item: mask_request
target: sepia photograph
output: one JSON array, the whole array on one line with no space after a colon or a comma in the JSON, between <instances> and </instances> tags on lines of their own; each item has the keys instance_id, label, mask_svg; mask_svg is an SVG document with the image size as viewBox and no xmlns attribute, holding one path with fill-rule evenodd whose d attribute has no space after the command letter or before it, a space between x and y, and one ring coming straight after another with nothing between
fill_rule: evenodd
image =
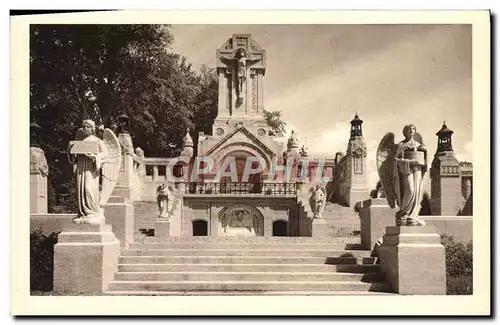
<instances>
[{"instance_id":1,"label":"sepia photograph","mask_svg":"<svg viewBox=\"0 0 500 325\"><path fill-rule=\"evenodd\" d=\"M23 161L13 161L24 180L16 202L26 202L19 212L12 211L11 236L21 233L23 259L10 261L20 286L10 288L16 302L33 300L33 305L12 307L22 315L24 311L56 315L57 305L43 311L35 306L55 300L72 305L67 311L89 314L230 314L236 313L291 315L296 313L332 315L391 313L391 307L367 307L357 313L355 306L343 307L357 300L358 309L384 298L403 306L396 314L490 314L490 106L489 106L489 12L322 13L265 15L253 22L251 12L237 12L223 23L207 12L194 15L158 11L148 15L143 12L107 12L12 17L12 32L23 37L13 42L11 65L23 78L11 78L11 92L20 97L16 103L17 119L11 134L25 134L10 139L20 159L29 159L29 177ZM171 304L180 295L201 303L192 305L193 310ZM202 306L201 299L221 299L225 305ZM79 296L90 300L87 306L74 306ZM284 306L264 311L265 305L280 301ZM153 309L169 301L168 309ZM109 306L123 300L129 305Z\"/></svg>"}]
</instances>

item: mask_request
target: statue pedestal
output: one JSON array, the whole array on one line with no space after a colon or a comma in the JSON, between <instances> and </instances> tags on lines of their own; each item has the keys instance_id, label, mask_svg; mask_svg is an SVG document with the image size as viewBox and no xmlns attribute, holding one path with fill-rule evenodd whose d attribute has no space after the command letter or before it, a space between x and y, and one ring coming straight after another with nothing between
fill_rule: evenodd
<instances>
[{"instance_id":1,"label":"statue pedestal","mask_svg":"<svg viewBox=\"0 0 500 325\"><path fill-rule=\"evenodd\" d=\"M111 196L108 201L107 204L103 205L104 213L107 223L112 226L112 230L124 248L128 248L129 243L134 242L134 227L135 223L134 212L134 207L131 201L125 197L115 196Z\"/></svg>"},{"instance_id":2,"label":"statue pedestal","mask_svg":"<svg viewBox=\"0 0 500 325\"><path fill-rule=\"evenodd\" d=\"M162 238L170 237L170 227L171 223L170 218L157 218L155 221L155 237Z\"/></svg>"},{"instance_id":3,"label":"statue pedestal","mask_svg":"<svg viewBox=\"0 0 500 325\"><path fill-rule=\"evenodd\" d=\"M386 228L386 233L383 238L383 244L379 250L380 254L381 268L385 276L389 281L394 291L400 294L413 295L446 295L446 280L445 249L441 242L440 236L437 232L437 228L433 226L392 226Z\"/></svg>"},{"instance_id":4,"label":"statue pedestal","mask_svg":"<svg viewBox=\"0 0 500 325\"><path fill-rule=\"evenodd\" d=\"M312 237L328 237L329 229L326 220L322 219L313 219L312 222Z\"/></svg>"},{"instance_id":5,"label":"statue pedestal","mask_svg":"<svg viewBox=\"0 0 500 325\"><path fill-rule=\"evenodd\" d=\"M392 210L388 204L386 198L372 198L374 199L364 200L360 214L361 218L361 243L364 249L373 249L375 244L384 234L386 230L386 227L395 225L395 211Z\"/></svg>"},{"instance_id":6,"label":"statue pedestal","mask_svg":"<svg viewBox=\"0 0 500 325\"><path fill-rule=\"evenodd\" d=\"M71 224L64 227L58 238L58 242L54 248L54 291L64 293L101 293L107 290L109 282L113 280L114 275L117 270L118 259L120 254L120 243L111 230L112 226L105 224L98 225L78 224Z\"/></svg>"}]
</instances>

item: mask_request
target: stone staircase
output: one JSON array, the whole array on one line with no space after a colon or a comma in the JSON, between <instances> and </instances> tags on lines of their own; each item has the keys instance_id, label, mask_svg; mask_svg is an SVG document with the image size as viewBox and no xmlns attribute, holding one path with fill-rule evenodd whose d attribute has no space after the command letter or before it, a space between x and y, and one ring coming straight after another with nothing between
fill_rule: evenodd
<instances>
[{"instance_id":1,"label":"stone staircase","mask_svg":"<svg viewBox=\"0 0 500 325\"><path fill-rule=\"evenodd\" d=\"M297 237L172 237L162 241L153 237L137 237L135 243L131 244L129 249L122 251L114 279L110 284L106 294L111 295L251 295L259 294L276 295L324 295L347 294L375 294L390 293L390 287L380 274L377 258L370 257L370 251L360 250L359 238L347 237L323 238Z\"/></svg>"},{"instance_id":2,"label":"stone staircase","mask_svg":"<svg viewBox=\"0 0 500 325\"><path fill-rule=\"evenodd\" d=\"M361 226L360 222L360 218L357 212L354 211L352 207L345 206L335 203L327 203L323 212L323 218L327 221L330 231L329 235L333 237L343 237L354 236L359 235Z\"/></svg>"}]
</instances>

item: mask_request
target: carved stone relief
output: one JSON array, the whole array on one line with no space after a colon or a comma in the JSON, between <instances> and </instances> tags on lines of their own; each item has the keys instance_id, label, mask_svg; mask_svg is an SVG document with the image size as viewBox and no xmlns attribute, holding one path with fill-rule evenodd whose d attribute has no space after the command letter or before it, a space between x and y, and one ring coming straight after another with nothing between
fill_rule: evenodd
<instances>
[{"instance_id":1,"label":"carved stone relief","mask_svg":"<svg viewBox=\"0 0 500 325\"><path fill-rule=\"evenodd\" d=\"M247 206L239 205L222 210L219 218L222 230L222 235L227 236L263 236L263 219L259 212Z\"/></svg>"}]
</instances>

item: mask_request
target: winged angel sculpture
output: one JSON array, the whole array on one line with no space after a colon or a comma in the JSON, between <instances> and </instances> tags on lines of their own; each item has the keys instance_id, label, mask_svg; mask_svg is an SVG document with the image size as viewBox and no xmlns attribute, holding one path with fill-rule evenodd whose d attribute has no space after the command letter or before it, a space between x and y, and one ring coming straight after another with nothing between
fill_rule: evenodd
<instances>
[{"instance_id":1,"label":"winged angel sculpture","mask_svg":"<svg viewBox=\"0 0 500 325\"><path fill-rule=\"evenodd\" d=\"M103 140L95 135L95 123L91 120L83 120L82 128L78 130L74 141L69 143L68 158L69 162L73 165L76 178L78 209L78 213L73 222L79 224L99 224L104 223L104 214L101 206L106 204L115 186L117 180L121 162L121 148L117 137L110 129L106 128L103 133ZM100 178L102 175L102 188L100 191Z\"/></svg>"},{"instance_id":2,"label":"winged angel sculpture","mask_svg":"<svg viewBox=\"0 0 500 325\"><path fill-rule=\"evenodd\" d=\"M394 134L390 132L384 136L378 147L377 154L377 166L379 175L389 206L394 209L396 204L399 208L395 216L397 226L424 226L425 222L419 217L420 205L422 198L422 180L427 170L427 151L420 134L416 132L416 128L412 123L403 127L403 134L405 138L397 144L394 143Z\"/></svg>"},{"instance_id":3,"label":"winged angel sculpture","mask_svg":"<svg viewBox=\"0 0 500 325\"><path fill-rule=\"evenodd\" d=\"M327 193L325 188L319 185L314 186L316 187L312 187L309 191L309 202L311 209L313 213L313 218L318 219L322 218L322 213L324 209L326 202Z\"/></svg>"},{"instance_id":4,"label":"winged angel sculpture","mask_svg":"<svg viewBox=\"0 0 500 325\"><path fill-rule=\"evenodd\" d=\"M157 197L157 203L159 211L159 215L158 218L164 218L168 219L172 216L172 211L174 195L174 189L171 185L163 184L158 186L156 191Z\"/></svg>"},{"instance_id":5,"label":"winged angel sculpture","mask_svg":"<svg viewBox=\"0 0 500 325\"><path fill-rule=\"evenodd\" d=\"M263 58L258 58L248 57L245 49L240 48L235 52L234 57L228 56L220 56L222 61L229 66L235 65L235 70L237 75L235 80L236 86L236 93L239 99L243 99L243 86L247 78L247 69L252 65L257 62Z\"/></svg>"}]
</instances>

